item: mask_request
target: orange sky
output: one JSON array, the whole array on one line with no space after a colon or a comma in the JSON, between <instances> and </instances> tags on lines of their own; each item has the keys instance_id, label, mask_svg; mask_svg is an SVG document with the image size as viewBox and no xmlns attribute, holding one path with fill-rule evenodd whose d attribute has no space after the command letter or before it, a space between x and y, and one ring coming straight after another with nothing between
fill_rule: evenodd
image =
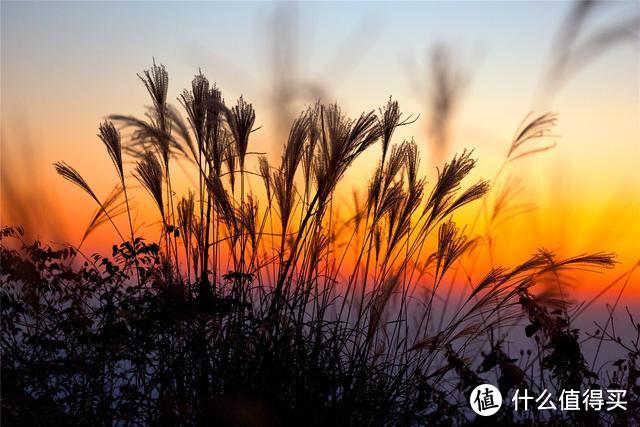
<instances>
[{"instance_id":1,"label":"orange sky","mask_svg":"<svg viewBox=\"0 0 640 427\"><path fill-rule=\"evenodd\" d=\"M439 3L410 4L392 9L387 3L360 3L356 6L301 5L286 18L298 22L294 38L290 79L310 81L328 101L338 101L351 115L382 106L391 93L406 113L421 114L417 123L398 130L396 142L413 136L421 149L423 172L433 180L437 163L427 131L429 114L425 93L416 89L412 81L427 82L426 53L433 42L445 40L455 47L456 57L469 69L470 81L454 118L448 157L464 148L475 148L479 166L469 180L494 177L516 128L529 111L551 110L560 114L555 149L517 162L506 168L501 179L511 176L521 178L524 189L517 201L536 208L493 229L495 258L500 264L513 265L542 246L566 256L602 250L617 252L621 264L612 272L586 278L576 294L592 294L640 260L640 58L638 45L620 44L596 58L552 97L540 99L539 90L548 59L553 32L567 11L568 4L552 2L544 4L485 3L477 10L469 3L464 11ZM282 79L270 57L272 32L267 24L275 9L271 5L247 3L242 9L226 3L199 5L160 5L152 11L142 4L10 4L2 3L2 224L20 222L7 191L9 184L28 205L41 237L77 243L95 207L86 195L55 175L51 163L62 159L77 168L100 196L105 196L117 181L110 160L96 136L98 123L110 113L141 114L150 100L135 74L148 67L153 57L167 66L171 77L169 100L174 100L198 68L219 84L228 102L242 94L255 104L260 130L252 135L250 150L267 152L272 161L279 162L280 130L274 95ZM347 206L353 186L365 192L364 179L371 175L378 151L376 147L357 161L338 191ZM134 191L139 224L149 237L158 235L154 209L145 192ZM106 225L87 240L86 251L109 249L115 233ZM289 104L293 114L313 101L313 96L304 90ZM224 18L219 29L210 29L202 20L207 13ZM640 298L640 274L634 275L626 295ZM456 218L461 223L472 221L477 204ZM624 7L639 8L631 3L616 7L607 19L626 13ZM171 37L148 23L149 19L170 29ZM189 181L183 177L177 187L184 190ZM542 28L530 17L536 17L549 25ZM376 30L366 29L370 20Z\"/></svg>"}]
</instances>

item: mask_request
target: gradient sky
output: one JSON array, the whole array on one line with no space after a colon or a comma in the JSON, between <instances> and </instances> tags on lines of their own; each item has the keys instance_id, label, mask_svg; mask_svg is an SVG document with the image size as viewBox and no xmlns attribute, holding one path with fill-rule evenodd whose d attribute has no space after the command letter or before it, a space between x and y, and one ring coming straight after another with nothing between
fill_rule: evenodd
<instances>
[{"instance_id":1,"label":"gradient sky","mask_svg":"<svg viewBox=\"0 0 640 427\"><path fill-rule=\"evenodd\" d=\"M362 2L285 4L260 3L88 2L1 2L2 168L20 179L21 192L55 204L70 241L78 240L94 207L86 196L56 176L50 163L63 159L76 167L102 196L116 183L110 161L96 137L98 123L111 113L142 114L149 98L135 74L150 66L152 58L166 65L170 75L170 102L176 98L199 68L220 87L229 102L242 94L256 106L260 129L250 142L253 149L269 152L273 160L279 159L273 86L283 74L272 67L274 11L288 13L287 23L294 26L291 46L295 59L286 75L322 89L325 101L337 101L351 114L380 107L392 94L406 113L421 113L420 121L399 131L398 138L414 136L422 150L425 169L433 176L435 166L426 133L428 119L424 92L416 90L413 81L426 82L426 53L434 43L445 42L453 49L455 58L469 70L470 82L455 119L450 154L464 147L475 148L480 161L476 176L492 177L518 124L530 110L559 112L558 148L522 162L506 171L525 180L524 202L536 204L538 210L501 228L498 252L509 263L544 245L567 254L606 249L618 252L623 265L615 273L628 269L639 259L640 220L640 47L637 40L617 45L596 58L551 98L539 97L542 78L549 63L551 43L571 5L563 2ZM607 4L588 25L595 29L640 12L640 2ZM347 181L356 183L371 175L371 159L364 158ZM95 249L114 238L106 228L88 244ZM302 94L297 110L314 101L312 95ZM43 223L54 221L50 211L44 209ZM4 198L2 223L6 222L7 202Z\"/></svg>"}]
</instances>

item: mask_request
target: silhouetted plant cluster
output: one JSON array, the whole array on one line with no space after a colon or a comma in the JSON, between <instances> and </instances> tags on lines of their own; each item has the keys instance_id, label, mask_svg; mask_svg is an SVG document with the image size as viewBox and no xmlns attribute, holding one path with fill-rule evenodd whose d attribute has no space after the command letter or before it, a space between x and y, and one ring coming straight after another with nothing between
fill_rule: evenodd
<instances>
[{"instance_id":1,"label":"silhouetted plant cluster","mask_svg":"<svg viewBox=\"0 0 640 427\"><path fill-rule=\"evenodd\" d=\"M393 142L394 130L411 122L391 99L380 109L349 119L337 105L313 104L293 122L279 166L249 149L257 113L242 96L233 107L226 104L219 89L199 73L179 98L187 118L167 102L169 77L163 65L154 65L140 76L153 102L145 118L115 115L99 126L99 136L116 168L116 189L102 201L76 169L64 163L54 164L59 174L85 191L99 206L82 239L102 224L110 223L120 239L109 256L85 255L78 246L56 249L26 240L21 228L2 228L2 417L6 425L115 425L457 425L475 422L467 402L472 388L486 382L497 384L505 395L524 387L534 391L616 385L628 388L629 411L562 413L515 412L507 407L496 415L497 422L522 426L545 422L554 424L629 423L638 411L638 341L627 346L628 358L619 360L612 380L600 379L583 358L579 331L571 328L568 299L535 291L534 287L551 283L561 290L569 270L611 268L615 262L612 254L598 253L563 259L543 249L514 268L492 267L457 304L449 300L463 257L476 257L481 240L454 223L454 212L476 200L488 203L489 182L462 183L477 163L466 150L444 165L431 185L420 175L418 147L413 141ZM339 184L356 158L376 145L380 157L353 217L342 221L333 202ZM151 244L138 236L129 183L131 175L147 190L157 210L162 235ZM524 123L511 144L505 163L551 148L539 142L555 123L555 115L546 114ZM503 344L514 326L532 339L536 352L511 356ZM188 162L197 186L178 198L172 176L177 161ZM492 221L499 218L514 187L506 186L494 205ZM127 230L120 230L115 217L127 214ZM126 171L125 157L135 161L134 171ZM593 339L619 341L615 335Z\"/></svg>"}]
</instances>

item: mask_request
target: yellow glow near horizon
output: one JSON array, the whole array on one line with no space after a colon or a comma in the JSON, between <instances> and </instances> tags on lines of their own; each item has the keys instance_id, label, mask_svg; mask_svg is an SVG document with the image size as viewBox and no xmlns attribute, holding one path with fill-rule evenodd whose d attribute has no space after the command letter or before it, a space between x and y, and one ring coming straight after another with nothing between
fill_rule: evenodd
<instances>
[{"instance_id":1,"label":"yellow glow near horizon","mask_svg":"<svg viewBox=\"0 0 640 427\"><path fill-rule=\"evenodd\" d=\"M501 11L494 30L482 19L473 28L465 15L454 21L450 5L408 5L404 8L370 3L364 7L379 18L389 11L388 29L380 31L379 40L364 40L360 60L339 54L342 40L349 40L349 32L336 21L362 15L353 5L340 7L341 18L331 23L332 8L320 5L300 6L301 38L305 40L297 74L289 77L304 80L311 74L328 102L337 101L351 116L383 106L391 93L406 114L421 114L417 123L397 130L396 142L414 137L422 152L422 171L433 183L436 166L464 148L474 148L479 165L467 182L495 176L516 127L530 110L551 110L560 114L556 149L509 164L500 178L520 177L524 189L516 201L536 208L493 229L494 262L512 266L542 246L566 256L599 250L617 252L621 264L615 271L590 279L585 286L591 294L639 261L640 223L640 60L637 50L622 44L594 61L549 100L535 101L550 36L522 20L522 28L513 28L508 17L541 16L558 23L566 9L558 5L512 4L490 3L479 12L484 18ZM221 87L228 104L242 94L255 104L260 130L252 134L250 150L266 152L273 163L278 164L286 130L280 127L277 93L278 76L259 59L266 49L247 35L252 26L248 12L229 5L160 5L155 13L178 39L174 40L143 21L138 35L127 26L149 11L145 5L81 5L65 4L44 6L58 19L47 24L45 12L25 6L3 4L2 118L3 224L21 221L11 215L13 202L6 190L11 180L14 190L33 206L40 202L37 236L77 244L95 207L83 193L55 175L51 164L62 159L77 168L102 198L117 182L112 165L96 135L98 123L111 113L142 115L149 99L135 74L148 66L153 55L168 68L171 78L169 101L173 103L199 66ZM455 117L446 156L436 157L427 133L429 112L424 101L426 95L416 90L409 80L425 78L417 72L406 78L411 60L424 67L424 53L438 31L418 29L413 15L423 16L456 42L471 43L486 36L489 45L486 56L479 60L469 53L472 77ZM377 145L355 162L335 196L349 206L353 187L363 194L380 152ZM140 231L149 238L158 237L158 216L146 192L133 190ZM95 232L85 245L88 252L108 249L116 236L107 224ZM216 30L204 28L200 13L228 14L229 19ZM289 105L294 114L314 100L307 90ZM188 175L177 168L176 193L180 196L191 183ZM451 33L436 25L432 14L439 11L451 21ZM478 203L455 217L462 225L473 220ZM414 45L406 48L394 44L403 30ZM640 280L636 274L628 290L640 297ZM267 6L250 4L249 10L259 16ZM219 39L211 50L202 40ZM96 26L96 34L86 37L88 25ZM317 33L313 33L307 23L317 23ZM184 18L180 22L170 14L177 13ZM251 181L257 193L261 182ZM338 63L330 61L337 50ZM266 29L255 31L266 37ZM317 21L309 18L317 11Z\"/></svg>"}]
</instances>

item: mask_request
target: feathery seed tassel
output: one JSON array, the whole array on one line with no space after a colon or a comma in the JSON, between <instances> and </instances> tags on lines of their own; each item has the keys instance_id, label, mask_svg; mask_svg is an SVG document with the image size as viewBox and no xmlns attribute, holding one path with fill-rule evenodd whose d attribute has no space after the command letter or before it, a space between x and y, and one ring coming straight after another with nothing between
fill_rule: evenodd
<instances>
[{"instance_id":1,"label":"feathery seed tassel","mask_svg":"<svg viewBox=\"0 0 640 427\"><path fill-rule=\"evenodd\" d=\"M135 176L152 197L158 207L164 223L165 217L162 192L162 180L163 178L162 167L157 157L153 153L146 152L141 161L137 162L135 170Z\"/></svg>"}]
</instances>

